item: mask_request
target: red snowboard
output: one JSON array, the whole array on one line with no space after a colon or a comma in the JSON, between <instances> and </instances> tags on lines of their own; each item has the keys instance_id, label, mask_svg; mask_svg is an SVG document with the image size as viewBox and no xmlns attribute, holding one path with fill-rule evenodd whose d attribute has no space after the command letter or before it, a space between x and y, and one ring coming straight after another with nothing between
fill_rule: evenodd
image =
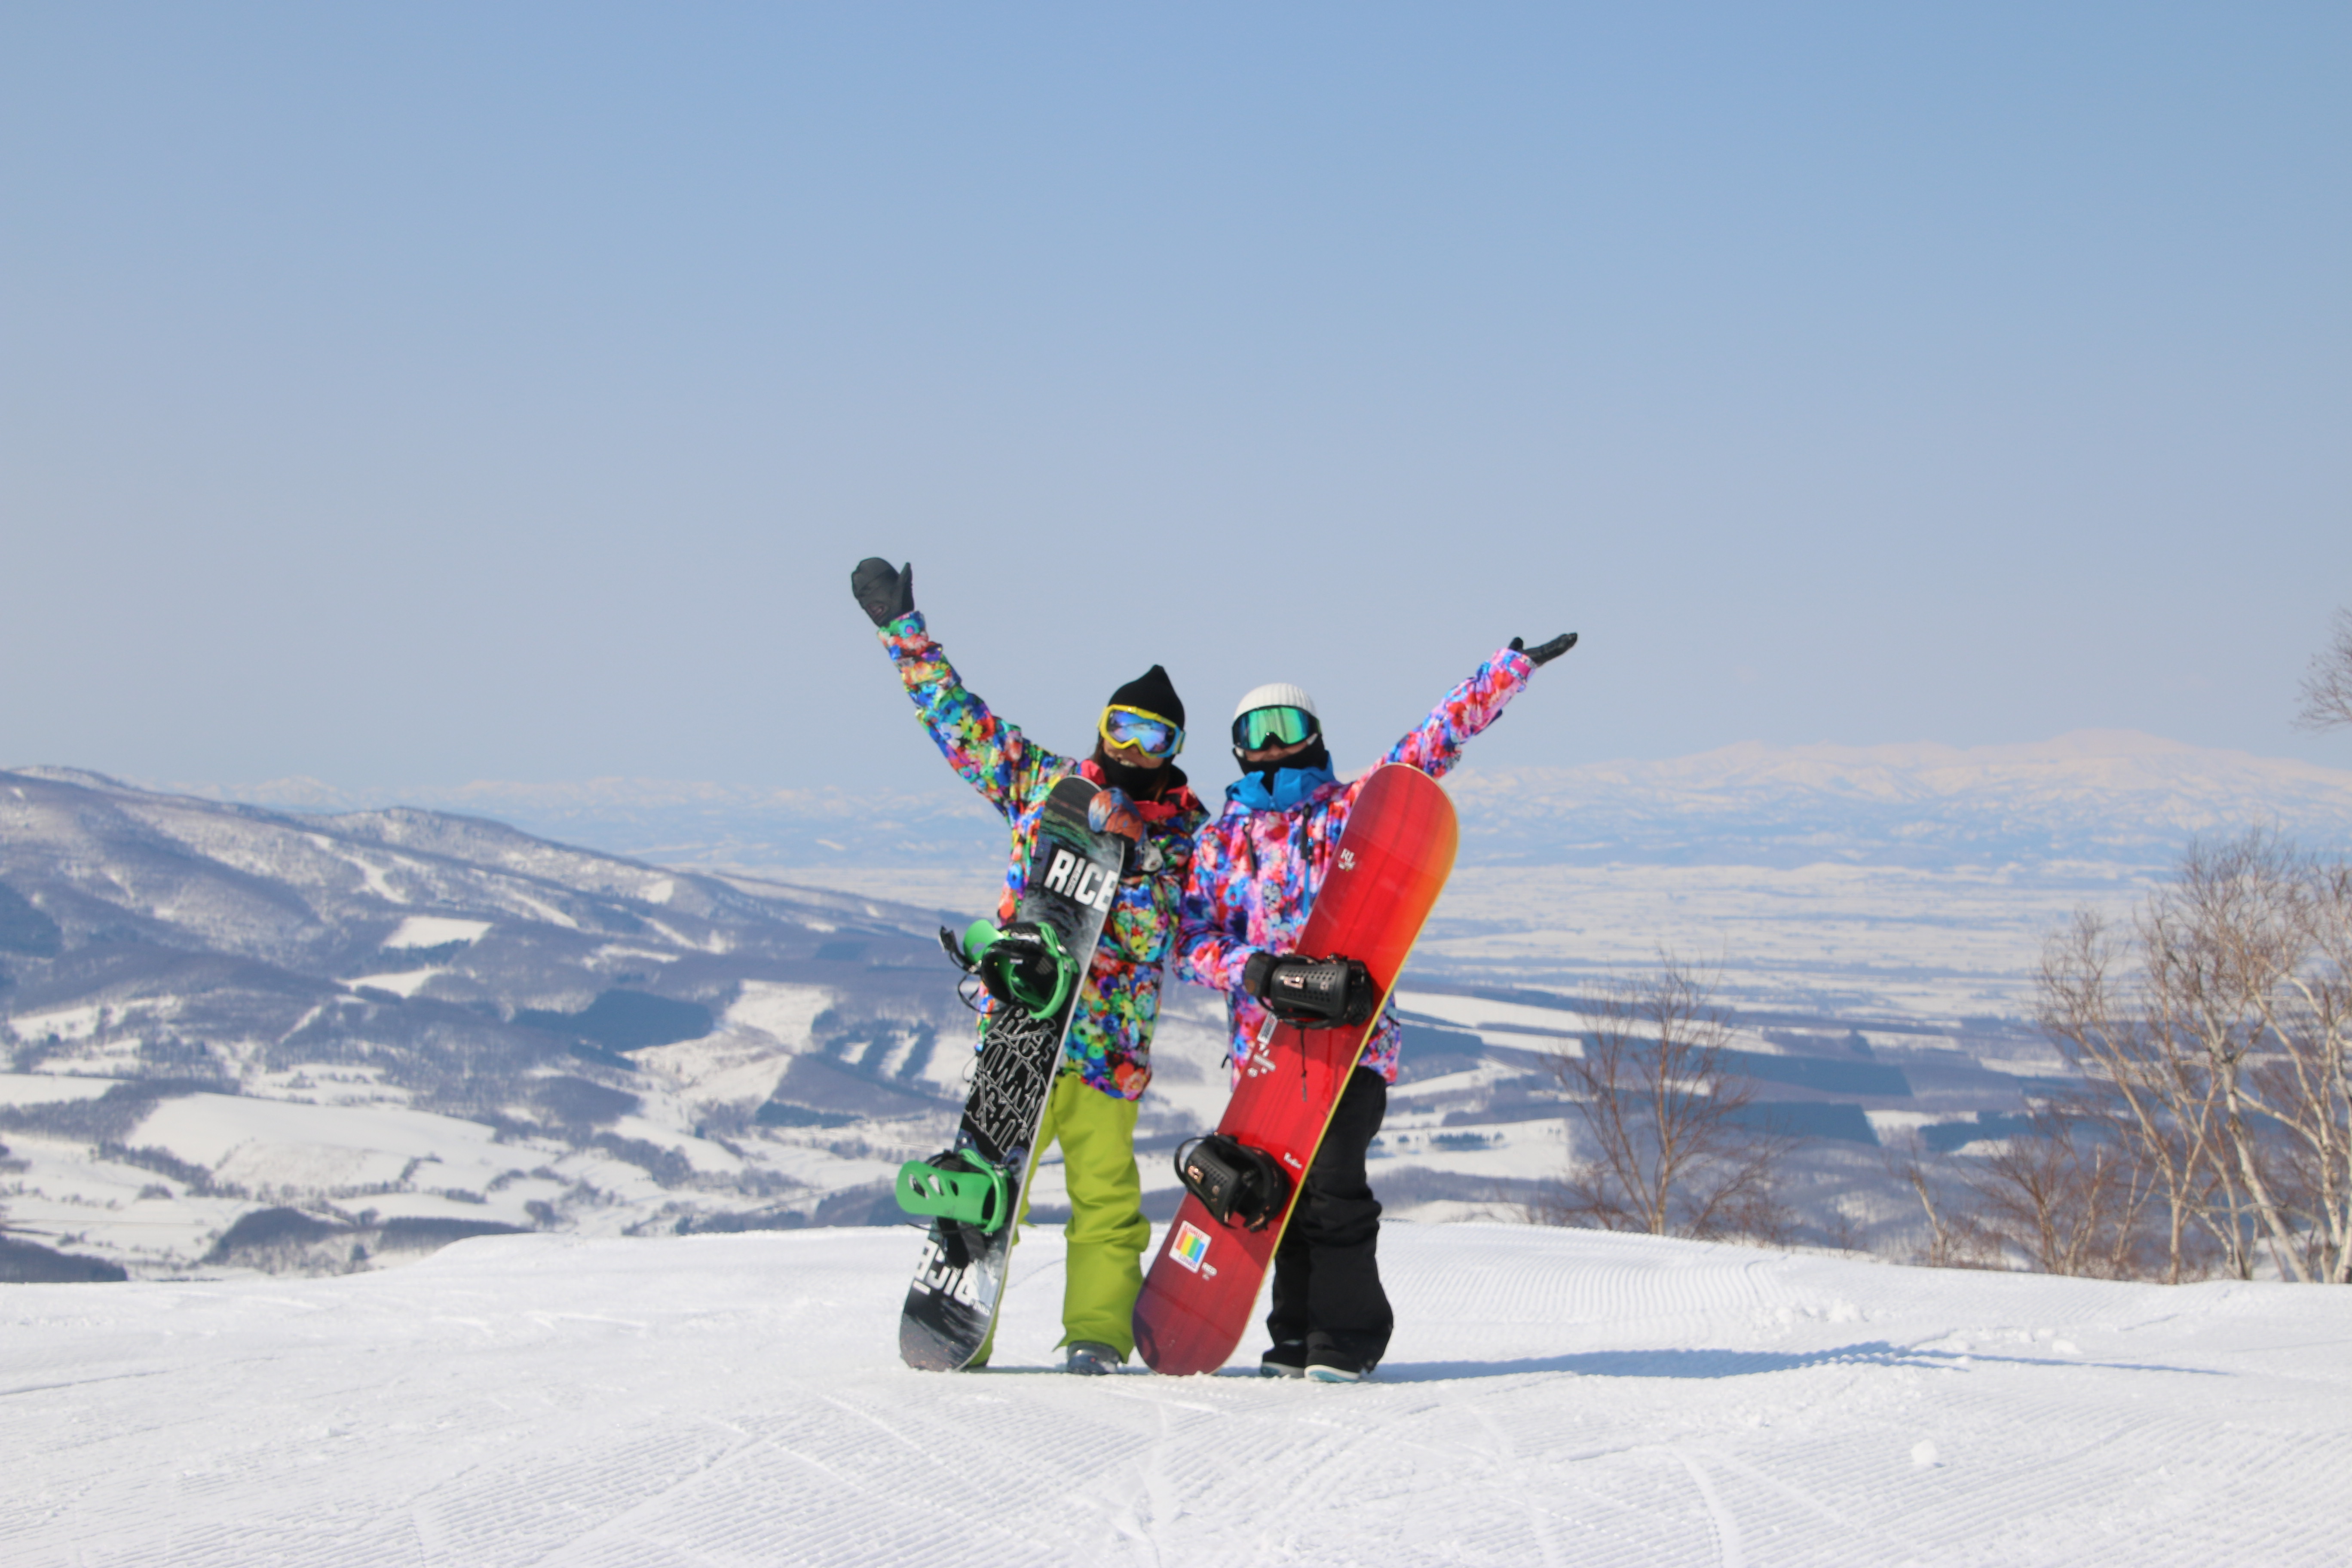
<instances>
[{"instance_id":1,"label":"red snowboard","mask_svg":"<svg viewBox=\"0 0 2352 1568\"><path fill-rule=\"evenodd\" d=\"M1407 765L1382 765L1362 786L1296 951L1309 957L1346 956L1364 961L1386 998L1453 866L1458 829L1451 801L1431 777ZM1152 1264L1133 1314L1134 1333L1141 1357L1157 1373L1178 1375L1216 1371L1227 1362L1244 1332L1290 1212L1258 1232L1221 1225L1188 1193ZM1371 1031L1278 1026L1254 1045L1217 1131L1278 1158L1297 1187L1313 1161L1339 1096Z\"/></svg>"}]
</instances>

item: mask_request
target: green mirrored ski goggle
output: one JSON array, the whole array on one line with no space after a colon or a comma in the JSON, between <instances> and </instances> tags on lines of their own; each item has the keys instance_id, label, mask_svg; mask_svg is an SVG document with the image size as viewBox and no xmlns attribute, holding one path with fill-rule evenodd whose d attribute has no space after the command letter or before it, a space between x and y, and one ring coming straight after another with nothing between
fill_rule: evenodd
<instances>
[{"instance_id":1,"label":"green mirrored ski goggle","mask_svg":"<svg viewBox=\"0 0 2352 1568\"><path fill-rule=\"evenodd\" d=\"M1104 710L1099 727L1102 737L1111 748L1133 746L1154 757L1172 757L1182 750L1183 729L1163 718L1132 707L1114 705Z\"/></svg>"},{"instance_id":2,"label":"green mirrored ski goggle","mask_svg":"<svg viewBox=\"0 0 2352 1568\"><path fill-rule=\"evenodd\" d=\"M1313 713L1293 706L1276 706L1253 710L1237 717L1234 725L1234 743L1246 752L1302 742L1318 731L1318 721Z\"/></svg>"}]
</instances>

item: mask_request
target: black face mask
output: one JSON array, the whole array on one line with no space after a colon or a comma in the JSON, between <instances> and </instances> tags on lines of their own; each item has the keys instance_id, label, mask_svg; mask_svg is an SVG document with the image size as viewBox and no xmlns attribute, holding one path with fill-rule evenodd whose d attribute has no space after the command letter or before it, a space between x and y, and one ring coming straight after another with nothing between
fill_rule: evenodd
<instances>
[{"instance_id":1,"label":"black face mask","mask_svg":"<svg viewBox=\"0 0 2352 1568\"><path fill-rule=\"evenodd\" d=\"M1270 789L1276 773L1289 769L1331 771L1330 758L1319 730L1304 749L1275 761L1254 765L1243 758L1238 747L1234 752L1244 774L1255 773L1261 775Z\"/></svg>"},{"instance_id":2,"label":"black face mask","mask_svg":"<svg viewBox=\"0 0 2352 1568\"><path fill-rule=\"evenodd\" d=\"M1186 776L1172 760L1158 768L1146 768L1123 763L1111 756L1099 738L1091 759L1102 772L1107 783L1138 800L1158 800L1167 791L1188 784Z\"/></svg>"}]
</instances>

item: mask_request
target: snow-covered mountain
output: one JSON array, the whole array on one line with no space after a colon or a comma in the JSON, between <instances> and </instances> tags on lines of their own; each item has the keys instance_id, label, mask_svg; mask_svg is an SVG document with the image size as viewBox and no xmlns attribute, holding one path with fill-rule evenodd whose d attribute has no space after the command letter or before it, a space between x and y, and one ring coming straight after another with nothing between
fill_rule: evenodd
<instances>
[{"instance_id":1,"label":"snow-covered mountain","mask_svg":"<svg viewBox=\"0 0 2352 1568\"><path fill-rule=\"evenodd\" d=\"M959 1101L962 1051L939 1043L967 1029L921 911L854 896L684 873L553 844L492 822L412 809L302 816L138 790L95 775L47 770L0 774L0 1096L10 1226L122 1263L165 1270L246 1251L325 1255L505 1226L618 1231L724 1224L821 1223L846 1191L860 1218L899 1160L934 1148Z\"/></svg>"},{"instance_id":2,"label":"snow-covered mountain","mask_svg":"<svg viewBox=\"0 0 2352 1568\"><path fill-rule=\"evenodd\" d=\"M1750 742L1664 762L1603 762L1567 768L1486 771L1475 748L1448 784L1463 808L1465 865L1636 864L1801 866L1826 862L1931 869L2074 861L2148 868L2170 862L2191 837L2271 825L2320 845L2352 843L2352 771L2186 744L2129 731L2081 731L2042 743L1958 748L1937 744L1774 747ZM654 780L604 780L568 785L476 783L454 787L341 791L305 778L249 786L180 786L197 793L303 810L347 810L398 803L490 816L538 832L666 864L750 868L964 867L1002 854L995 816L944 775L936 792L877 796L839 790L787 791Z\"/></svg>"},{"instance_id":3,"label":"snow-covered mountain","mask_svg":"<svg viewBox=\"0 0 2352 1568\"><path fill-rule=\"evenodd\" d=\"M16 1568L163 1563L183 1568L390 1563L698 1568L1240 1564L1645 1568L1944 1563L2305 1568L2344 1562L2341 1479L2352 1458L2352 1357L2338 1289L2273 1284L2138 1285L1895 1267L1855 1259L1523 1226L1390 1225L1381 1255L1399 1327L1378 1381L1345 1388L1255 1378L1255 1333L1224 1376L1078 1378L1055 1373L1063 1244L1050 1226L1023 1238L991 1372L941 1375L900 1366L894 1335L912 1238L884 1229L616 1241L525 1236L464 1242L409 1268L337 1279L0 1289L0 1447L10 1458L0 1556Z\"/></svg>"},{"instance_id":4,"label":"snow-covered mountain","mask_svg":"<svg viewBox=\"0 0 2352 1568\"><path fill-rule=\"evenodd\" d=\"M2172 861L2190 837L2265 826L2322 844L2352 843L2352 772L2176 742L2135 731L2084 731L2037 744L1958 748L1937 744L1772 748L1748 742L1673 761L1496 772L1467 766L1450 784L1464 814L1465 853L1474 862L1521 865L1640 863L1797 866L1826 861L1925 868L2076 861L2152 867Z\"/></svg>"},{"instance_id":5,"label":"snow-covered mountain","mask_svg":"<svg viewBox=\"0 0 2352 1568\"><path fill-rule=\"evenodd\" d=\"M610 778L564 784L478 781L455 785L337 787L304 776L239 784L173 783L156 788L202 798L248 803L299 813L350 813L402 805L494 818L562 841L597 845L617 853L666 865L761 869L806 867L964 867L1002 858L1003 820L969 791L944 775L939 790L908 795L831 788L799 790L665 779Z\"/></svg>"}]
</instances>

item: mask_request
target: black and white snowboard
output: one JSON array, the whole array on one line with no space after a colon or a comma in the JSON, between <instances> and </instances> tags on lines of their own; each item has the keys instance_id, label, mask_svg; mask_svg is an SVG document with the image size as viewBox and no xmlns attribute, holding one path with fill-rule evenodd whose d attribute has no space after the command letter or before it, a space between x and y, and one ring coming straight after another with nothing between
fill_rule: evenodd
<instances>
[{"instance_id":1,"label":"black and white snowboard","mask_svg":"<svg viewBox=\"0 0 2352 1568\"><path fill-rule=\"evenodd\" d=\"M999 998L982 1039L970 1092L952 1149L927 1164L940 1171L931 1188L956 1183L982 1191L974 1205L985 1210L976 1222L940 1214L932 1219L919 1267L904 1301L899 1336L902 1359L919 1370L957 1370L971 1364L989 1338L1004 1290L1024 1188L1046 1101L1061 1063L1065 1038L1122 872L1129 840L1089 826L1088 813L1099 786L1076 774L1056 783L1042 813L1023 894L1007 932L1046 928L1076 970L1063 995L1043 1015ZM909 1166L899 1183L904 1205L910 1177L927 1177L923 1166Z\"/></svg>"}]
</instances>

